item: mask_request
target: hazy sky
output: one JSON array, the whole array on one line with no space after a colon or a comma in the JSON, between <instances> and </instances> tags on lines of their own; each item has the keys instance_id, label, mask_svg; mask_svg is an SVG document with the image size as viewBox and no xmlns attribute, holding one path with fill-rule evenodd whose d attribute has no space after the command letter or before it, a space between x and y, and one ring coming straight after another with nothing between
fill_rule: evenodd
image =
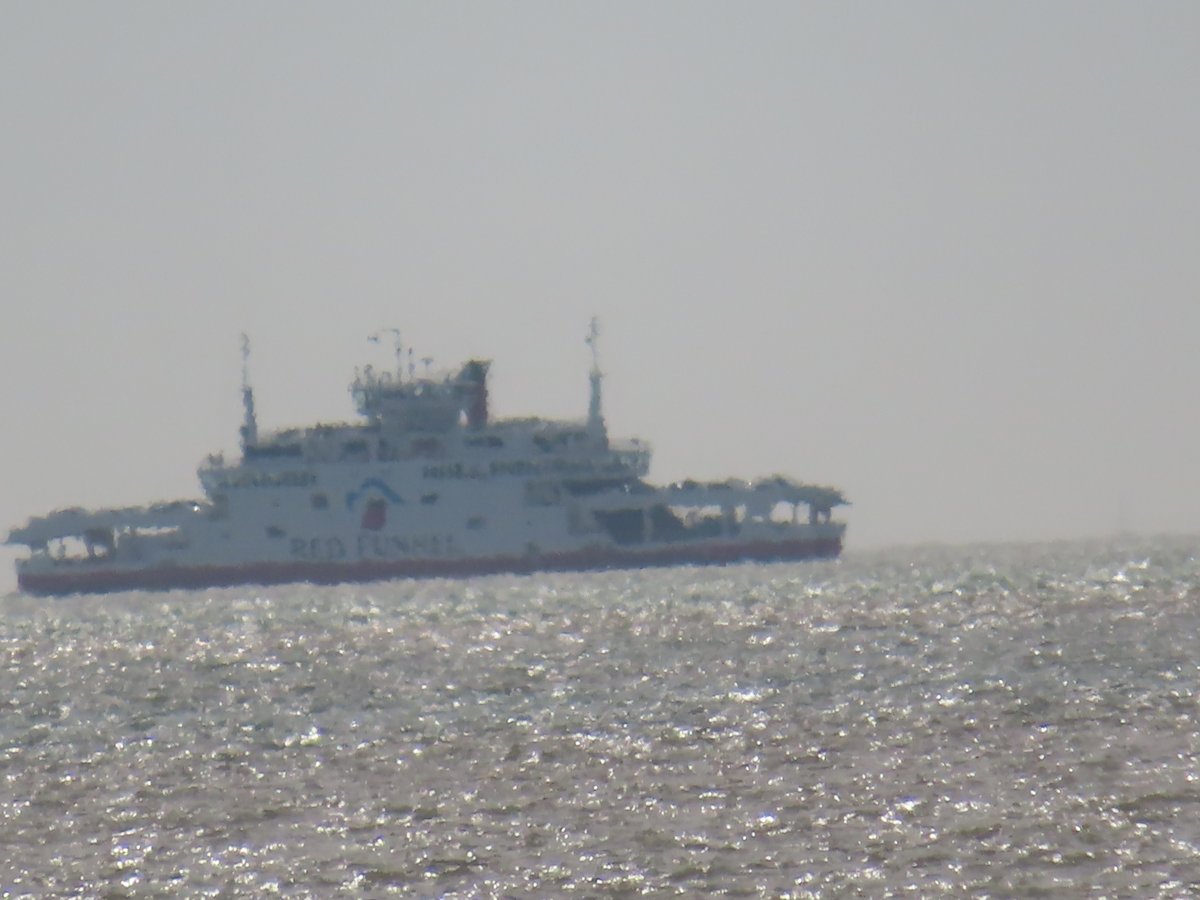
<instances>
[{"instance_id":1,"label":"hazy sky","mask_svg":"<svg viewBox=\"0 0 1200 900\"><path fill-rule=\"evenodd\" d=\"M249 332L261 427L351 418L347 384L357 363L388 360L365 336L390 326L447 366L473 354L493 357L493 403L499 414L585 415L588 317L600 315L609 429L654 442L654 479L785 473L847 491L848 550L898 543L1075 537L1119 530L1200 532L1200 176L1200 4L1194 2L518 3L377 2L25 3L0 3L0 310L0 531L59 506L123 504L196 495L195 466L207 452L237 447L240 332ZM15 583L5 553L0 590Z\"/></svg>"}]
</instances>

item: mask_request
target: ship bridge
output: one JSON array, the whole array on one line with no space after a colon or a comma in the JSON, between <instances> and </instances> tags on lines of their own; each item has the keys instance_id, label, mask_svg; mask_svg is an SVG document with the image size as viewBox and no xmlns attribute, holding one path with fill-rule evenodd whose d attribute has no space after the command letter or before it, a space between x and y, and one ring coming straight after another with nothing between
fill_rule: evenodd
<instances>
[{"instance_id":1,"label":"ship bridge","mask_svg":"<svg viewBox=\"0 0 1200 900\"><path fill-rule=\"evenodd\" d=\"M428 432L447 432L464 422L469 427L478 428L488 424L488 411L486 377L491 361L474 359L469 361L455 374L441 377L409 375L405 378L401 372L377 371L369 366L356 376L350 387L358 412L371 421L389 429Z\"/></svg>"}]
</instances>

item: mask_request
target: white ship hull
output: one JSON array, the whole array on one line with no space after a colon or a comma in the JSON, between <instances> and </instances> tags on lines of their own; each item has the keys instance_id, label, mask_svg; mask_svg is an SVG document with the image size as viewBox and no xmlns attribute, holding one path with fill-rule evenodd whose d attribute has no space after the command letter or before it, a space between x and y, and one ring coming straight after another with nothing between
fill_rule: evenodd
<instances>
[{"instance_id":1,"label":"white ship hull","mask_svg":"<svg viewBox=\"0 0 1200 900\"><path fill-rule=\"evenodd\" d=\"M666 545L635 550L614 547L521 556L460 557L314 562L291 561L159 566L140 568L104 567L83 565L23 571L18 575L21 589L34 595L59 595L137 590L197 589L246 585L264 585L294 583L335 584L406 578L465 577L508 573L523 574L538 572L642 568L687 565L721 565L742 562L771 562L837 558L841 550L841 526L836 526L837 533L801 538L731 542L707 541L684 545Z\"/></svg>"}]
</instances>

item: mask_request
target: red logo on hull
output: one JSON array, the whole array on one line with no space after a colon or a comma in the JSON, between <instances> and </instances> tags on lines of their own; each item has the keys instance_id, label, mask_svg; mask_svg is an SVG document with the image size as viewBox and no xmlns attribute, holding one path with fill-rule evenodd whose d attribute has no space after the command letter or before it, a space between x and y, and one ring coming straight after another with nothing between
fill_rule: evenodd
<instances>
[{"instance_id":1,"label":"red logo on hull","mask_svg":"<svg viewBox=\"0 0 1200 900\"><path fill-rule=\"evenodd\" d=\"M366 505L361 520L361 528L369 530L378 531L384 527L386 520L387 503L382 499L373 497Z\"/></svg>"}]
</instances>

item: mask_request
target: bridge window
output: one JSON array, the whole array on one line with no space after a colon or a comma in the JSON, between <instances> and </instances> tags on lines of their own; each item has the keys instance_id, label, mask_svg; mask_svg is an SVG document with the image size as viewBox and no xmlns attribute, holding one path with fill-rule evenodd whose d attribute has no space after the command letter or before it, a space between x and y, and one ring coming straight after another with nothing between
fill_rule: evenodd
<instances>
[{"instance_id":1,"label":"bridge window","mask_svg":"<svg viewBox=\"0 0 1200 900\"><path fill-rule=\"evenodd\" d=\"M504 446L504 442L502 438L496 435L488 435L484 436L476 436L468 437L465 441L466 445L472 447L481 447L500 448Z\"/></svg>"}]
</instances>

